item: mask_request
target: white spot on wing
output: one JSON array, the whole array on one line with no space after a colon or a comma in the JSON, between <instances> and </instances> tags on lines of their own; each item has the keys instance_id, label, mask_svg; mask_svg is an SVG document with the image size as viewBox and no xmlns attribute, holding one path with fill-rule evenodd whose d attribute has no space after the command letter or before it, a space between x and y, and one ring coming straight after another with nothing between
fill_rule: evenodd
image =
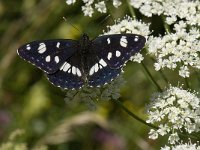
<instances>
[{"instance_id":1,"label":"white spot on wing","mask_svg":"<svg viewBox=\"0 0 200 150\"><path fill-rule=\"evenodd\" d=\"M95 65L93 66L92 67L89 72L89 75L93 75L95 70Z\"/></svg>"},{"instance_id":2,"label":"white spot on wing","mask_svg":"<svg viewBox=\"0 0 200 150\"><path fill-rule=\"evenodd\" d=\"M60 68L60 70L63 70L64 66L68 63L66 61Z\"/></svg>"},{"instance_id":3,"label":"white spot on wing","mask_svg":"<svg viewBox=\"0 0 200 150\"><path fill-rule=\"evenodd\" d=\"M107 44L110 44L110 38L107 38Z\"/></svg>"},{"instance_id":4,"label":"white spot on wing","mask_svg":"<svg viewBox=\"0 0 200 150\"><path fill-rule=\"evenodd\" d=\"M72 69L72 74L76 75L76 67L73 66Z\"/></svg>"},{"instance_id":5,"label":"white spot on wing","mask_svg":"<svg viewBox=\"0 0 200 150\"><path fill-rule=\"evenodd\" d=\"M57 43L56 47L59 48L60 44L60 42L57 42Z\"/></svg>"},{"instance_id":6,"label":"white spot on wing","mask_svg":"<svg viewBox=\"0 0 200 150\"><path fill-rule=\"evenodd\" d=\"M109 52L107 57L109 61L112 57L112 54L113 53Z\"/></svg>"},{"instance_id":7,"label":"white spot on wing","mask_svg":"<svg viewBox=\"0 0 200 150\"><path fill-rule=\"evenodd\" d=\"M99 61L100 65L104 66L104 67L107 66L107 63L102 59ZM101 66L100 67L101 70Z\"/></svg>"},{"instance_id":8,"label":"white spot on wing","mask_svg":"<svg viewBox=\"0 0 200 150\"><path fill-rule=\"evenodd\" d=\"M117 50L116 53L116 57L120 57L121 56L121 52Z\"/></svg>"},{"instance_id":9,"label":"white spot on wing","mask_svg":"<svg viewBox=\"0 0 200 150\"><path fill-rule=\"evenodd\" d=\"M96 73L99 69L98 64L99 63L96 63L94 67Z\"/></svg>"},{"instance_id":10,"label":"white spot on wing","mask_svg":"<svg viewBox=\"0 0 200 150\"><path fill-rule=\"evenodd\" d=\"M134 40L136 43L139 39L139 37L137 36L135 36Z\"/></svg>"},{"instance_id":11,"label":"white spot on wing","mask_svg":"<svg viewBox=\"0 0 200 150\"><path fill-rule=\"evenodd\" d=\"M126 36L122 36L120 40L120 45L123 47L127 47L128 42Z\"/></svg>"},{"instance_id":12,"label":"white spot on wing","mask_svg":"<svg viewBox=\"0 0 200 150\"><path fill-rule=\"evenodd\" d=\"M70 64L66 62L63 68L64 73L65 72L69 70L68 69L72 66Z\"/></svg>"},{"instance_id":13,"label":"white spot on wing","mask_svg":"<svg viewBox=\"0 0 200 150\"><path fill-rule=\"evenodd\" d=\"M41 54L45 52L46 51L46 47L45 43L40 43L38 48L38 52Z\"/></svg>"},{"instance_id":14,"label":"white spot on wing","mask_svg":"<svg viewBox=\"0 0 200 150\"><path fill-rule=\"evenodd\" d=\"M55 56L54 59L56 63L59 63L59 57L57 56Z\"/></svg>"},{"instance_id":15,"label":"white spot on wing","mask_svg":"<svg viewBox=\"0 0 200 150\"><path fill-rule=\"evenodd\" d=\"M76 72L79 77L81 76L81 73L79 69L77 67L76 70L77 68Z\"/></svg>"},{"instance_id":16,"label":"white spot on wing","mask_svg":"<svg viewBox=\"0 0 200 150\"><path fill-rule=\"evenodd\" d=\"M30 50L31 49L30 44L27 44L26 47L27 50Z\"/></svg>"},{"instance_id":17,"label":"white spot on wing","mask_svg":"<svg viewBox=\"0 0 200 150\"><path fill-rule=\"evenodd\" d=\"M51 58L49 54L45 59L46 62L50 62Z\"/></svg>"}]
</instances>

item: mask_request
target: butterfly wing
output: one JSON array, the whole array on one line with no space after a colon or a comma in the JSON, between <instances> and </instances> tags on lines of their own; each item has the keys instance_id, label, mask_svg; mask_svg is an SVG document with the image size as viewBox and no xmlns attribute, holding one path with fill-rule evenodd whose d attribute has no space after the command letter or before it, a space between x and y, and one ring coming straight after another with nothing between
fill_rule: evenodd
<instances>
[{"instance_id":1,"label":"butterfly wing","mask_svg":"<svg viewBox=\"0 0 200 150\"><path fill-rule=\"evenodd\" d=\"M129 60L131 56L138 52L144 47L146 39L143 36L134 34L116 34L114 35L109 35L101 36L92 41L91 49L96 53L96 61L89 67L91 68L89 72L89 78L88 82L90 86L100 86L108 82L117 77L120 73L123 65Z\"/></svg>"},{"instance_id":2,"label":"butterfly wing","mask_svg":"<svg viewBox=\"0 0 200 150\"><path fill-rule=\"evenodd\" d=\"M98 57L103 58L110 68L119 68L123 66L130 58L132 56L136 53L140 51L144 46L146 41L145 37L135 34L116 34L112 35L106 35L98 37L94 40L93 39L92 50L93 48L96 52L98 56Z\"/></svg>"},{"instance_id":3,"label":"butterfly wing","mask_svg":"<svg viewBox=\"0 0 200 150\"><path fill-rule=\"evenodd\" d=\"M106 62L105 63L104 58L101 58L96 55L95 57L91 57L90 62L90 64L88 61L89 66L90 70L89 68L88 81L88 85L93 87L93 86L97 87L95 86L100 86L105 84L109 82L113 79L117 77L120 73L121 72L121 68L115 68L117 69L110 68ZM91 63L91 60L93 60L93 63Z\"/></svg>"},{"instance_id":4,"label":"butterfly wing","mask_svg":"<svg viewBox=\"0 0 200 150\"><path fill-rule=\"evenodd\" d=\"M27 61L33 64L48 74L56 72L64 62L64 61L77 51L77 45L78 42L74 40L62 39L58 40L51 40L37 41L29 43L26 44L20 47L17 51L18 55Z\"/></svg>"},{"instance_id":5,"label":"butterfly wing","mask_svg":"<svg viewBox=\"0 0 200 150\"><path fill-rule=\"evenodd\" d=\"M64 89L74 89L81 88L84 84L85 83L84 78L82 67L81 61L81 57L80 53L74 53L73 55L64 61L64 62L56 72L51 74L47 74L47 77L50 82L56 86L60 87Z\"/></svg>"},{"instance_id":6,"label":"butterfly wing","mask_svg":"<svg viewBox=\"0 0 200 150\"><path fill-rule=\"evenodd\" d=\"M69 40L53 40L39 41L28 43L24 45L18 49L18 54L24 59L30 62L35 65L39 68L46 72L47 77L52 84L59 87L71 89L76 88L80 88L86 81L91 86L99 86L111 81L111 80L119 75L122 67L130 57L143 48L146 40L143 36L132 34L118 34L114 35L109 35L101 36L92 41L85 43L88 47L81 47L79 41ZM85 54L82 54L77 51L81 51L86 48L89 53ZM85 39L86 35L81 38ZM85 61L82 60L84 57Z\"/></svg>"}]
</instances>

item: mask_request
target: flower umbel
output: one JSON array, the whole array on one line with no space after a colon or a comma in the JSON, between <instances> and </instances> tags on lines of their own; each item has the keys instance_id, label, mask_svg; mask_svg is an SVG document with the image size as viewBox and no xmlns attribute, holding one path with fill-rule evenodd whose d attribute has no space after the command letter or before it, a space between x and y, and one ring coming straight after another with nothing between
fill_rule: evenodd
<instances>
[{"instance_id":1,"label":"flower umbel","mask_svg":"<svg viewBox=\"0 0 200 150\"><path fill-rule=\"evenodd\" d=\"M162 37L155 37L151 36L148 41L147 45L149 54L153 55L156 57L157 61L154 65L157 71L166 67L173 70L174 69L178 67L179 67L179 75L185 78L185 77L189 77L190 73L189 71L189 67L200 69L200 60L199 55L200 49L200 45L199 41L200 33L199 29L192 27L188 32L187 29L187 24L182 21L180 21L180 22L174 25L174 29L175 33L167 34Z\"/></svg>"},{"instance_id":2,"label":"flower umbel","mask_svg":"<svg viewBox=\"0 0 200 150\"><path fill-rule=\"evenodd\" d=\"M84 5L86 6L82 6L82 11L83 11L85 16L93 17L92 16L92 15L94 12L93 7L92 9L91 5Z\"/></svg>"},{"instance_id":3,"label":"flower umbel","mask_svg":"<svg viewBox=\"0 0 200 150\"><path fill-rule=\"evenodd\" d=\"M182 132L186 132L189 134L193 132L199 132L200 130L199 121L200 123L200 100L196 95L198 94L195 92L191 93L190 91L187 91L181 88L175 87L170 86L167 90L161 93L157 93L153 95L151 99L151 103L147 106L148 118L147 123L155 124L159 124L157 131L156 129L152 129L149 134L149 138L154 139L158 138L158 134L159 135L163 136L170 133L168 141L170 144L174 144L180 140L178 133Z\"/></svg>"},{"instance_id":4,"label":"flower umbel","mask_svg":"<svg viewBox=\"0 0 200 150\"><path fill-rule=\"evenodd\" d=\"M192 0L188 1L190 0L130 0L130 4L134 7L139 9L142 14L148 17L150 17L153 15L160 15L162 14L166 16L166 22L169 24L175 23L175 20L176 22L178 18L186 20L186 23L192 25L200 25L200 1L196 0L192 1Z\"/></svg>"},{"instance_id":5,"label":"flower umbel","mask_svg":"<svg viewBox=\"0 0 200 150\"><path fill-rule=\"evenodd\" d=\"M200 150L200 146L196 144L188 143L183 143L185 144L182 143L174 146L169 147L169 146L162 147L161 150Z\"/></svg>"},{"instance_id":6,"label":"flower umbel","mask_svg":"<svg viewBox=\"0 0 200 150\"><path fill-rule=\"evenodd\" d=\"M99 3L95 4L95 7L98 11L102 13L106 13L107 11L106 6L104 1L100 1L102 2L97 2Z\"/></svg>"},{"instance_id":7,"label":"flower umbel","mask_svg":"<svg viewBox=\"0 0 200 150\"><path fill-rule=\"evenodd\" d=\"M66 0L66 3L69 5L73 4L77 1L75 0Z\"/></svg>"},{"instance_id":8,"label":"flower umbel","mask_svg":"<svg viewBox=\"0 0 200 150\"><path fill-rule=\"evenodd\" d=\"M125 16L123 19L119 19L115 20L115 24L107 27L108 28L107 31L104 31L104 35L113 34L127 33L140 34L140 35L147 36L151 33L149 29L149 24L144 23L133 18L129 16Z\"/></svg>"},{"instance_id":9,"label":"flower umbel","mask_svg":"<svg viewBox=\"0 0 200 150\"><path fill-rule=\"evenodd\" d=\"M85 16L93 17L92 16L94 12L94 8L95 9L99 12L101 13L105 13L107 12L107 8L106 5L107 1L97 1L97 2L93 0L82 0L84 4L82 7L82 10ZM117 8L123 3L119 0L113 0L113 6ZM75 3L77 1L75 0L66 0L67 5L70 5Z\"/></svg>"}]
</instances>

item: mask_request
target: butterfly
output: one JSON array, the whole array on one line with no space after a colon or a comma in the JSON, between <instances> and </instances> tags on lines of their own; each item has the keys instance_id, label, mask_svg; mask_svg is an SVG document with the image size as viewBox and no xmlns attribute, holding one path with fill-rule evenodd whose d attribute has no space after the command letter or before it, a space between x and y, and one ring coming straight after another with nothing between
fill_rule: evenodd
<instances>
[{"instance_id":1,"label":"butterfly","mask_svg":"<svg viewBox=\"0 0 200 150\"><path fill-rule=\"evenodd\" d=\"M93 87L97 87L105 84L111 81L119 75L123 67L130 58L144 47L146 41L145 37L140 35L134 34L118 34L106 35L100 36L92 40L90 40L87 34L83 34L79 41L70 39L57 39L38 41L31 42L24 45L20 47L17 51L18 55L22 58L31 63L45 72L48 79L52 84L58 87L65 89L76 89L80 88L85 85Z\"/></svg>"}]
</instances>

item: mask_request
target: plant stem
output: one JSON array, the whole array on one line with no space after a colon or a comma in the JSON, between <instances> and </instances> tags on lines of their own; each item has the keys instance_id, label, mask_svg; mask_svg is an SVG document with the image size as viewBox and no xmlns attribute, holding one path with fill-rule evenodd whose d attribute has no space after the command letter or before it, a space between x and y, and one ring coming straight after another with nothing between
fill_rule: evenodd
<instances>
[{"instance_id":1,"label":"plant stem","mask_svg":"<svg viewBox=\"0 0 200 150\"><path fill-rule=\"evenodd\" d=\"M187 78L184 78L185 82L187 88L190 88L189 82Z\"/></svg>"},{"instance_id":2,"label":"plant stem","mask_svg":"<svg viewBox=\"0 0 200 150\"><path fill-rule=\"evenodd\" d=\"M164 80L167 85L169 82L167 78L163 72L164 71L160 70L159 71Z\"/></svg>"},{"instance_id":3,"label":"plant stem","mask_svg":"<svg viewBox=\"0 0 200 150\"><path fill-rule=\"evenodd\" d=\"M120 100L116 100L112 99L113 102L114 100L114 104L115 103L121 108L129 115L133 118L146 125L154 129L158 130L160 128L152 124L148 123L144 120L140 118L136 115L133 113L128 109L124 106ZM195 136L190 134L191 135L187 135L182 133L178 133L178 135L184 137L188 137L195 140L199 140L199 138ZM172 132L169 132L169 134L172 134Z\"/></svg>"},{"instance_id":4,"label":"plant stem","mask_svg":"<svg viewBox=\"0 0 200 150\"><path fill-rule=\"evenodd\" d=\"M198 84L200 87L200 76L199 78L200 74L196 71L195 70L196 77L197 75Z\"/></svg>"},{"instance_id":5,"label":"plant stem","mask_svg":"<svg viewBox=\"0 0 200 150\"><path fill-rule=\"evenodd\" d=\"M128 6L128 8L130 12L132 17L135 18L136 18L136 16L133 8L130 4L129 0L126 0L126 2Z\"/></svg>"},{"instance_id":6,"label":"plant stem","mask_svg":"<svg viewBox=\"0 0 200 150\"><path fill-rule=\"evenodd\" d=\"M171 31L170 32L170 28L169 25L165 22L165 18L162 14L161 16L164 26L165 30L169 35Z\"/></svg>"},{"instance_id":7,"label":"plant stem","mask_svg":"<svg viewBox=\"0 0 200 150\"><path fill-rule=\"evenodd\" d=\"M163 78L166 84L170 83L169 82L166 76L161 69L160 71L159 69L159 72ZM152 62L154 63L155 61L155 59L151 57Z\"/></svg>"},{"instance_id":8,"label":"plant stem","mask_svg":"<svg viewBox=\"0 0 200 150\"><path fill-rule=\"evenodd\" d=\"M146 123L146 121L140 118L125 107L120 101L121 100L117 100L111 99L120 107L129 115L133 118L146 125L152 128L157 129L159 128L157 127L152 124Z\"/></svg>"},{"instance_id":9,"label":"plant stem","mask_svg":"<svg viewBox=\"0 0 200 150\"><path fill-rule=\"evenodd\" d=\"M162 92L162 90L160 86L158 84L154 79L150 72L144 64L143 61L141 62L142 66L150 78L151 80L160 92Z\"/></svg>"}]
</instances>

